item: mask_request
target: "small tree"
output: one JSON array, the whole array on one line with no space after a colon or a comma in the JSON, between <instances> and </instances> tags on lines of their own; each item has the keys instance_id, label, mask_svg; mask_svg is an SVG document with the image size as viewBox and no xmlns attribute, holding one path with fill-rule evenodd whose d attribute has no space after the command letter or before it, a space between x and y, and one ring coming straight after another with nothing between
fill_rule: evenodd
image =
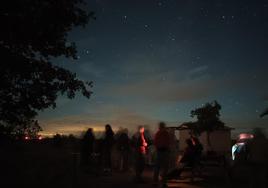
<instances>
[{"instance_id":1,"label":"small tree","mask_svg":"<svg viewBox=\"0 0 268 188\"><path fill-rule=\"evenodd\" d=\"M224 124L220 119L220 115L221 105L216 101L215 101L211 103L206 103L204 106L191 111L191 117L196 117L197 119L198 120L192 124L195 126L191 126L192 128L193 133L199 135L204 132L207 132L207 142L209 147L211 147L210 137L210 133L214 131L219 129L224 128Z\"/></svg>"}]
</instances>

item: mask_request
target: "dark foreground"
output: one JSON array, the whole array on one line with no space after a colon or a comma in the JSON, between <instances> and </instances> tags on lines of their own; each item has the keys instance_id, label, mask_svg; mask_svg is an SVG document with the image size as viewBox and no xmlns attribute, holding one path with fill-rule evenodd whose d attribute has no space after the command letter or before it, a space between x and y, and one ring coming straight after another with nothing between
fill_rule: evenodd
<instances>
[{"instance_id":1,"label":"dark foreground","mask_svg":"<svg viewBox=\"0 0 268 188\"><path fill-rule=\"evenodd\" d=\"M152 167L147 167L144 173L145 183L136 183L133 179L133 169L123 173L121 172L115 171L110 175L105 175L100 172L98 173L94 173L82 170L75 159L78 155L74 153L73 148L67 147L53 147L49 144L31 144L26 147L23 145L17 145L11 149L0 148L1 154L0 158L1 168L1 176L0 187L33 187L38 188L42 187L46 188L51 187L63 187L67 188L76 187L106 188L111 187L124 187L128 188L135 187L158 187L152 184ZM238 170L237 174L243 174L240 178L236 178L235 181L231 182L228 176L227 169L219 166L207 166L202 169L202 175L193 179L195 180L191 182L191 173L187 171L183 173L181 178L177 180L170 180L168 183L168 187L187 187L191 188L204 187L218 188L225 187L246 187L249 185L246 181L252 172L248 169Z\"/></svg>"}]
</instances>

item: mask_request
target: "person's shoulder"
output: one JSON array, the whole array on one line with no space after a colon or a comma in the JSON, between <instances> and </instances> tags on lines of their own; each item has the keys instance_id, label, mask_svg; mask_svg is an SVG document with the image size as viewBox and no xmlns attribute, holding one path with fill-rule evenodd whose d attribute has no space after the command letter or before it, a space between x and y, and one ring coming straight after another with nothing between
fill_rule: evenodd
<instances>
[{"instance_id":1,"label":"person's shoulder","mask_svg":"<svg viewBox=\"0 0 268 188\"><path fill-rule=\"evenodd\" d=\"M155 134L156 137L157 135L161 134L161 131L159 129Z\"/></svg>"}]
</instances>

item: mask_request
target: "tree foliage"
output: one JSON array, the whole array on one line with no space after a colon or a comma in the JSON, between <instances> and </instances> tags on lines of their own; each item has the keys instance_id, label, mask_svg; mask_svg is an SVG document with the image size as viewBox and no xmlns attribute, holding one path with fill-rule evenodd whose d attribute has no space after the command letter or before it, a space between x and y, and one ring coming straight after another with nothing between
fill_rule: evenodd
<instances>
[{"instance_id":1,"label":"tree foliage","mask_svg":"<svg viewBox=\"0 0 268 188\"><path fill-rule=\"evenodd\" d=\"M205 105L201 107L191 111L191 117L195 117L197 118L197 122L195 122L193 127L194 129L193 131L198 134L199 134L206 131L209 132L211 132L215 130L220 129L224 127L224 123L220 120L220 115L221 105L216 101L215 101L211 103L206 103Z\"/></svg>"},{"instance_id":2,"label":"tree foliage","mask_svg":"<svg viewBox=\"0 0 268 188\"><path fill-rule=\"evenodd\" d=\"M184 125L188 127L191 131L191 134L198 135L199 135L204 132L206 132L207 137L207 141L209 148L213 150L211 147L210 134L212 132L215 130L223 129L224 128L224 124L220 119L220 115L221 105L216 101L214 101L210 103L206 103L203 107L197 108L191 111L191 117L196 117L197 121L196 122L192 122L184 123Z\"/></svg>"},{"instance_id":3,"label":"tree foliage","mask_svg":"<svg viewBox=\"0 0 268 188\"><path fill-rule=\"evenodd\" d=\"M268 108L264 110L260 115L261 118L268 115Z\"/></svg>"},{"instance_id":4,"label":"tree foliage","mask_svg":"<svg viewBox=\"0 0 268 188\"><path fill-rule=\"evenodd\" d=\"M1 3L0 10L0 21L1 25L0 36L0 54L1 58L0 71L0 122L1 130L7 130L14 133L18 131L27 130L31 132L30 128L37 129L38 122L35 119L38 111L51 107L56 107L56 100L59 95L66 95L70 99L74 98L77 92L82 93L85 97L90 98L92 83L83 81L78 79L75 73L55 65L51 64L51 58L62 56L75 59L77 53L75 44L67 40L68 33L73 27L86 25L90 19L94 18L94 14L83 9L85 3L81 0L14 0Z\"/></svg>"}]
</instances>

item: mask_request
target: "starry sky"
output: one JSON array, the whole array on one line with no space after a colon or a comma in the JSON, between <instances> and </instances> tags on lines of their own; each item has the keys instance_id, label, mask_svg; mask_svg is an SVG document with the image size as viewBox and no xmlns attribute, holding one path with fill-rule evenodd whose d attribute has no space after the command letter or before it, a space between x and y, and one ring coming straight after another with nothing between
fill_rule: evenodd
<instances>
[{"instance_id":1,"label":"starry sky","mask_svg":"<svg viewBox=\"0 0 268 188\"><path fill-rule=\"evenodd\" d=\"M40 112L38 119L44 130L43 134L61 133L66 134L77 134L89 127L93 127L95 131L103 131L105 123L110 123L116 129L120 127L126 127L131 131L135 130L137 125L144 124L153 131L157 128L157 121L164 121L170 126L178 125L183 122L194 120L190 116L190 111L216 99L222 105L221 118L227 126L234 127L236 132L243 132L255 127L264 127L268 125L268 117L262 119L258 116L268 105L268 0L152 0L88 0L86 9L94 11L97 19L92 21L84 28L75 28L69 35L69 40L77 43L78 60L70 60L63 58L53 59L53 63L69 69L77 74L80 79L94 81L93 94L90 100L78 95L74 100L70 100L65 97L59 97L57 101L57 108Z\"/></svg>"}]
</instances>

